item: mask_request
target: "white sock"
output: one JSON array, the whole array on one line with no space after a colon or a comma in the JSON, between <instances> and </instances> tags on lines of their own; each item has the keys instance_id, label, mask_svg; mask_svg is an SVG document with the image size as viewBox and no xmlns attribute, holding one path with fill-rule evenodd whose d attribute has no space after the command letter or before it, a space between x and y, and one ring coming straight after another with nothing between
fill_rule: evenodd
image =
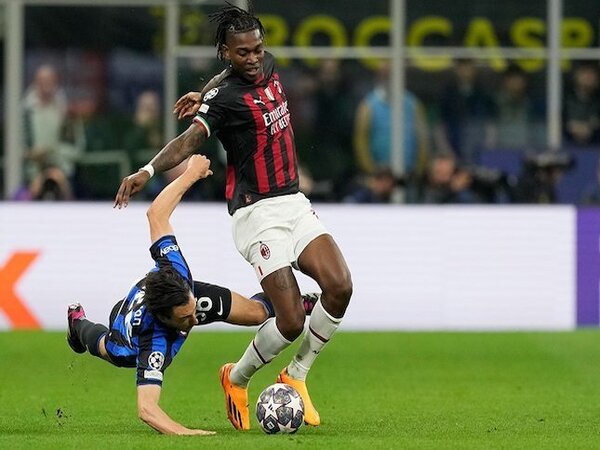
<instances>
[{"instance_id":1,"label":"white sock","mask_svg":"<svg viewBox=\"0 0 600 450\"><path fill-rule=\"evenodd\" d=\"M342 319L335 318L326 312L319 300L315 305L309 321L309 329L306 331L297 353L287 367L287 372L292 378L300 380L305 380L308 372L315 360L321 350L330 339L333 334L337 329Z\"/></svg>"},{"instance_id":2,"label":"white sock","mask_svg":"<svg viewBox=\"0 0 600 450\"><path fill-rule=\"evenodd\" d=\"M235 365L231 372L230 377L231 382L239 386L246 387L254 373L277 356L280 352L292 343L285 339L277 327L275 318L269 318L259 329L255 337L246 350L240 359Z\"/></svg>"}]
</instances>

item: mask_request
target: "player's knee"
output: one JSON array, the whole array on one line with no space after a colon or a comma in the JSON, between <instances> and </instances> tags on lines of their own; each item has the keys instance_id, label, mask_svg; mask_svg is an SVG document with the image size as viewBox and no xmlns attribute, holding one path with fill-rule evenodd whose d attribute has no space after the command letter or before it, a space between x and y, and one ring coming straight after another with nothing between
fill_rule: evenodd
<instances>
[{"instance_id":1,"label":"player's knee","mask_svg":"<svg viewBox=\"0 0 600 450\"><path fill-rule=\"evenodd\" d=\"M282 335L288 340L293 341L302 334L304 328L305 314L294 314L288 316L284 318L277 318L277 326Z\"/></svg>"},{"instance_id":2,"label":"player's knee","mask_svg":"<svg viewBox=\"0 0 600 450\"><path fill-rule=\"evenodd\" d=\"M323 305L327 311L335 317L341 317L343 316L348 305L353 292L353 284L349 272L337 278L323 288L323 294L322 299Z\"/></svg>"},{"instance_id":3,"label":"player's knee","mask_svg":"<svg viewBox=\"0 0 600 450\"><path fill-rule=\"evenodd\" d=\"M352 296L353 290L353 286L351 278L349 273L346 273L332 280L328 285L324 287L323 291L326 295L327 298L332 300L336 303L343 304L347 304Z\"/></svg>"},{"instance_id":4,"label":"player's knee","mask_svg":"<svg viewBox=\"0 0 600 450\"><path fill-rule=\"evenodd\" d=\"M337 297L346 305L348 304L353 293L353 284L349 272L348 275L343 281L339 287L337 294Z\"/></svg>"}]
</instances>

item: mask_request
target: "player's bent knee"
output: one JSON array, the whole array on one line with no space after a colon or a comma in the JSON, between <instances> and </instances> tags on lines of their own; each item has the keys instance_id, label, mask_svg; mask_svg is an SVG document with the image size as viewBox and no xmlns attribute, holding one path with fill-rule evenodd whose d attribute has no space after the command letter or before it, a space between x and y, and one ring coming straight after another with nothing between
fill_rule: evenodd
<instances>
[{"instance_id":1,"label":"player's bent knee","mask_svg":"<svg viewBox=\"0 0 600 450\"><path fill-rule=\"evenodd\" d=\"M332 284L323 290L322 302L323 306L328 313L337 318L343 317L353 292L353 285L351 279L348 277L337 282Z\"/></svg>"},{"instance_id":2,"label":"player's bent knee","mask_svg":"<svg viewBox=\"0 0 600 450\"><path fill-rule=\"evenodd\" d=\"M353 290L353 286L351 278L349 276L347 277L340 278L331 283L322 290L326 295L327 298L333 301L338 304L347 304L352 296Z\"/></svg>"},{"instance_id":3,"label":"player's bent knee","mask_svg":"<svg viewBox=\"0 0 600 450\"><path fill-rule=\"evenodd\" d=\"M293 341L302 334L304 327L304 315L294 315L294 317L277 318L277 326L282 335L289 341Z\"/></svg>"},{"instance_id":4,"label":"player's bent knee","mask_svg":"<svg viewBox=\"0 0 600 450\"><path fill-rule=\"evenodd\" d=\"M335 296L340 299L346 303L350 300L353 292L353 284L351 279L348 275L337 287L337 291Z\"/></svg>"}]
</instances>

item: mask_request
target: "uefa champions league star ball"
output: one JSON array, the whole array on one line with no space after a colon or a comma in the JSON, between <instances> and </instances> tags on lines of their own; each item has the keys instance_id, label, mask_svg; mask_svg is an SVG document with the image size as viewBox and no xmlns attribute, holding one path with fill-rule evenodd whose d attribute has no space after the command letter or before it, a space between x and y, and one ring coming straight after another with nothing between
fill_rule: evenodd
<instances>
[{"instance_id":1,"label":"uefa champions league star ball","mask_svg":"<svg viewBox=\"0 0 600 450\"><path fill-rule=\"evenodd\" d=\"M280 383L276 383L264 389L257 400L256 411L257 418L262 428L267 434L288 433L295 433L303 423L304 417L304 405L300 394L292 387L286 384Z\"/></svg>"}]
</instances>

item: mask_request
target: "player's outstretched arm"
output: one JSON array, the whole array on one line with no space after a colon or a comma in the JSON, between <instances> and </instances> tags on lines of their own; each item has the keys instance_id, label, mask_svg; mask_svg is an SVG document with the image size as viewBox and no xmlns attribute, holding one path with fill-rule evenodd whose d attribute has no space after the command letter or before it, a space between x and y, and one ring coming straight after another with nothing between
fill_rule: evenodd
<instances>
[{"instance_id":1,"label":"player's outstretched arm","mask_svg":"<svg viewBox=\"0 0 600 450\"><path fill-rule=\"evenodd\" d=\"M192 124L188 129L168 143L150 162L136 173L130 175L122 180L121 184L115 198L114 207L126 207L131 196L140 191L155 172L161 172L172 168L179 164L191 155L206 141L207 135L204 127Z\"/></svg>"},{"instance_id":2,"label":"player's outstretched arm","mask_svg":"<svg viewBox=\"0 0 600 450\"><path fill-rule=\"evenodd\" d=\"M173 230L169 220L172 213L187 190L198 180L212 175L210 168L210 161L205 155L193 155L189 160L185 171L162 190L149 207L147 214L150 230L151 242L154 242L161 237L169 234L173 234Z\"/></svg>"},{"instance_id":3,"label":"player's outstretched arm","mask_svg":"<svg viewBox=\"0 0 600 450\"><path fill-rule=\"evenodd\" d=\"M171 419L159 406L159 402L161 391L160 385L148 384L138 386L137 391L137 398L138 414L140 419L154 429L163 434L182 435L212 435L216 434L215 432L188 428Z\"/></svg>"}]
</instances>

